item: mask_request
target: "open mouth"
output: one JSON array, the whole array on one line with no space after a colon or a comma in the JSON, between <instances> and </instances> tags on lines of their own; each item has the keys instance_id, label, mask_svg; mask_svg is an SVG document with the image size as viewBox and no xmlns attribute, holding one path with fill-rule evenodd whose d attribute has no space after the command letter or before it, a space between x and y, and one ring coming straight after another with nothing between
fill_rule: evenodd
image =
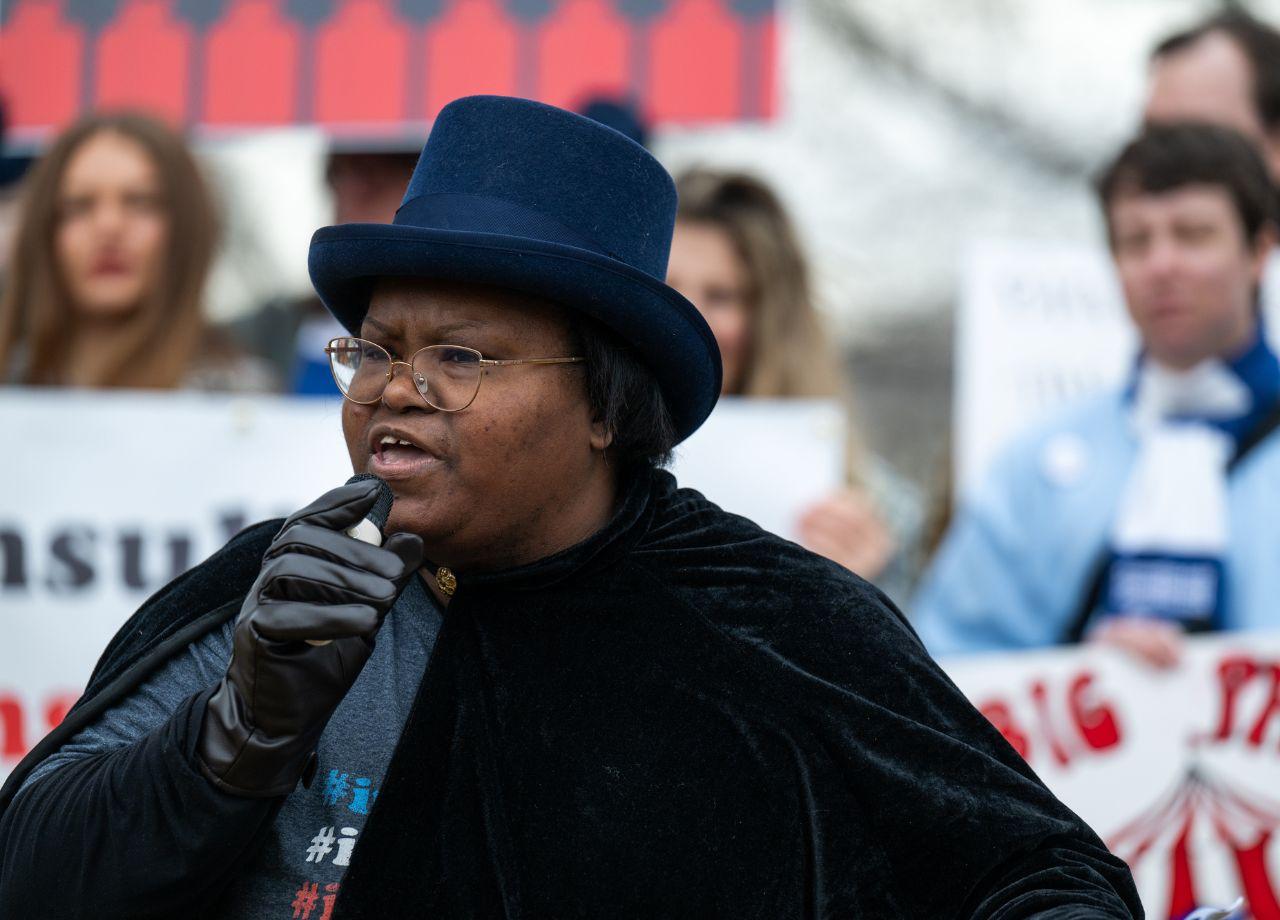
<instances>
[{"instance_id":1,"label":"open mouth","mask_svg":"<svg viewBox=\"0 0 1280 920\"><path fill-rule=\"evenodd\" d=\"M372 444L370 471L384 478L396 478L414 475L420 472L425 468L440 462L438 457L407 440L387 434L379 437Z\"/></svg>"}]
</instances>

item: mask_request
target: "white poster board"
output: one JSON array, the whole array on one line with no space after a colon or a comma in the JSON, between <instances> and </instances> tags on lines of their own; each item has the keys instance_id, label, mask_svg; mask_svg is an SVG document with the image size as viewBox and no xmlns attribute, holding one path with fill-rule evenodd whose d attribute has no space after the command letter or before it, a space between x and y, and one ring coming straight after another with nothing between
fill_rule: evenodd
<instances>
[{"instance_id":1,"label":"white poster board","mask_svg":"<svg viewBox=\"0 0 1280 920\"><path fill-rule=\"evenodd\" d=\"M350 465L340 433L340 401L188 394L103 394L0 390L0 426L6 446L0 457L0 607L0 780L76 700L102 649L130 613L171 578L209 555L246 524L290 513L350 477ZM824 403L781 404L727 401L680 451L675 469L682 484L698 488L723 506L791 536L799 512L838 484L842 461L843 428L838 407Z\"/></svg>"},{"instance_id":2,"label":"white poster board","mask_svg":"<svg viewBox=\"0 0 1280 920\"><path fill-rule=\"evenodd\" d=\"M671 468L681 485L693 487L727 510L744 514L767 530L797 541L799 514L829 495L843 483L846 427L843 409L837 402L824 400L776 400L723 398L701 428L678 448Z\"/></svg>"},{"instance_id":3,"label":"white poster board","mask_svg":"<svg viewBox=\"0 0 1280 920\"><path fill-rule=\"evenodd\" d=\"M246 524L291 512L351 475L341 436L336 402L137 393L108 395L11 390L0 393L0 428L9 436L0 458L0 481L5 482L0 518L0 777L57 722L79 693L101 651L127 616L172 577L209 555Z\"/></svg>"},{"instance_id":4,"label":"white poster board","mask_svg":"<svg viewBox=\"0 0 1280 920\"><path fill-rule=\"evenodd\" d=\"M995 454L1012 436L1075 400L1107 388L1122 385L1139 346L1127 315L1109 252L1100 245L983 239L970 247L964 260L956 323L955 384L953 392L954 470L959 495L971 489ZM1280 255L1275 256L1267 273L1264 298L1271 342L1280 337Z\"/></svg>"},{"instance_id":5,"label":"white poster board","mask_svg":"<svg viewBox=\"0 0 1280 920\"><path fill-rule=\"evenodd\" d=\"M1280 632L1192 639L1178 668L1160 672L1114 650L1090 648L960 658L942 662L954 681L1020 751L1048 787L1081 816L1132 869L1150 918L1179 917L1195 905L1226 904L1245 894L1257 920L1280 918L1280 840L1273 840L1280 828Z\"/></svg>"}]
</instances>

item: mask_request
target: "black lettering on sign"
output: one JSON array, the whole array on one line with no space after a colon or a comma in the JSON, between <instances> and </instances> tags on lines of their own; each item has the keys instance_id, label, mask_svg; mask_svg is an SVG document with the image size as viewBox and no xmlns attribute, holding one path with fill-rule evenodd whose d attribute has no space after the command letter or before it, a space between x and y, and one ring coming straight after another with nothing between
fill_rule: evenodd
<instances>
[{"instance_id":1,"label":"black lettering on sign","mask_svg":"<svg viewBox=\"0 0 1280 920\"><path fill-rule=\"evenodd\" d=\"M120 588L134 595L151 593L184 573L206 553L217 549L251 523L244 509L223 509L189 529L180 523L164 529L149 527L135 521L119 524L78 521L63 522L47 534L18 521L0 521L0 593L7 595L46 591L67 597L94 590Z\"/></svg>"},{"instance_id":2,"label":"black lettering on sign","mask_svg":"<svg viewBox=\"0 0 1280 920\"><path fill-rule=\"evenodd\" d=\"M140 591L146 587L146 581L142 572L142 551L143 539L141 533L137 531L124 531L120 537L121 561L121 573L124 585L131 590Z\"/></svg>"},{"instance_id":3,"label":"black lettering on sign","mask_svg":"<svg viewBox=\"0 0 1280 920\"><path fill-rule=\"evenodd\" d=\"M133 591L152 591L180 575L190 568L192 563L192 537L188 534L176 532L167 535L168 565L158 579L149 579L143 565L149 538L138 529L122 530L119 540L121 559L121 575L124 586Z\"/></svg>"},{"instance_id":4,"label":"black lettering on sign","mask_svg":"<svg viewBox=\"0 0 1280 920\"><path fill-rule=\"evenodd\" d=\"M10 528L0 529L0 588L25 588L27 584L24 543L21 534Z\"/></svg>"},{"instance_id":5,"label":"black lettering on sign","mask_svg":"<svg viewBox=\"0 0 1280 920\"><path fill-rule=\"evenodd\" d=\"M96 543L96 535L91 529L83 528L66 528L56 534L51 543L52 562L46 582L51 591L82 590L93 581L95 574L91 559Z\"/></svg>"},{"instance_id":6,"label":"black lettering on sign","mask_svg":"<svg viewBox=\"0 0 1280 920\"><path fill-rule=\"evenodd\" d=\"M192 539L188 534L172 533L168 537L170 561L168 576L166 581L170 581L185 572L192 564Z\"/></svg>"},{"instance_id":7,"label":"black lettering on sign","mask_svg":"<svg viewBox=\"0 0 1280 920\"><path fill-rule=\"evenodd\" d=\"M233 510L220 513L219 524L221 528L223 542L228 541L248 525L247 515L241 510Z\"/></svg>"}]
</instances>

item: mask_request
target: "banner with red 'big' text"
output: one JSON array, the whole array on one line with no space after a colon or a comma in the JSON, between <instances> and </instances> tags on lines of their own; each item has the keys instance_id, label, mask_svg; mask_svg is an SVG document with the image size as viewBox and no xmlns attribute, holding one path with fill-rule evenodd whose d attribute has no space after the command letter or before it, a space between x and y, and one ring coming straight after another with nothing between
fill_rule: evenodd
<instances>
[{"instance_id":1,"label":"banner with red 'big' text","mask_svg":"<svg viewBox=\"0 0 1280 920\"><path fill-rule=\"evenodd\" d=\"M1199 905L1226 904L1243 894L1256 920L1280 920L1280 842L1273 840L1280 825L1280 632L1189 640L1181 665L1168 671L1156 670L1114 650L1091 648L957 659L942 662L955 682L1023 756L1052 790L1080 815L1133 870L1149 918L1177 918Z\"/></svg>"}]
</instances>

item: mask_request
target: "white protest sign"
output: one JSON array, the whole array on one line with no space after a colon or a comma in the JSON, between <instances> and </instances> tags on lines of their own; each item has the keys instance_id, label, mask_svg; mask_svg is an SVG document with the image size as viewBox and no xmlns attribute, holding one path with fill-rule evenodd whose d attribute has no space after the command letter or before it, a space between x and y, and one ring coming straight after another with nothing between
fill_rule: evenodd
<instances>
[{"instance_id":1,"label":"white protest sign","mask_svg":"<svg viewBox=\"0 0 1280 920\"><path fill-rule=\"evenodd\" d=\"M834 492L843 482L846 431L843 411L837 402L825 400L775 400L723 398L703 426L678 448L671 468L681 485L695 488L724 509L747 516L767 530L793 540L798 539L798 520L802 512Z\"/></svg>"},{"instance_id":2,"label":"white protest sign","mask_svg":"<svg viewBox=\"0 0 1280 920\"><path fill-rule=\"evenodd\" d=\"M9 390L0 392L0 424L9 448L0 455L0 481L7 483L0 505L0 779L58 721L78 696L100 653L122 622L155 590L217 549L246 524L290 513L350 477L350 465L340 432L340 401L145 393L106 394ZM844 435L839 409L832 404L727 402L679 453L676 471L681 483L699 488L727 508L788 534L805 506L839 484Z\"/></svg>"},{"instance_id":3,"label":"white protest sign","mask_svg":"<svg viewBox=\"0 0 1280 920\"><path fill-rule=\"evenodd\" d=\"M80 692L101 651L124 620L154 591L216 549L246 524L286 514L350 477L350 465L341 439L338 404L333 402L137 393L118 395L11 390L0 393L0 423L12 446L0 456L0 477L7 485L0 514L0 777L58 721Z\"/></svg>"},{"instance_id":4,"label":"white protest sign","mask_svg":"<svg viewBox=\"0 0 1280 920\"><path fill-rule=\"evenodd\" d=\"M1190 639L1181 666L1167 671L1152 669L1115 650L1088 648L960 658L942 661L953 680L1019 751L1051 790L1093 827L1115 853L1130 863L1149 917L1180 917L1197 905L1226 904L1245 895L1257 920L1280 919L1280 841L1272 842L1280 824L1280 632Z\"/></svg>"},{"instance_id":5,"label":"white protest sign","mask_svg":"<svg viewBox=\"0 0 1280 920\"><path fill-rule=\"evenodd\" d=\"M1122 386L1139 344L1129 320L1109 252L1102 246L1024 241L982 240L970 247L965 258L956 325L954 403L954 473L960 495L969 490L1002 446L1022 430L1078 399L1106 388ZM1271 342L1280 337L1280 256L1275 256L1268 271L1264 299Z\"/></svg>"}]
</instances>

